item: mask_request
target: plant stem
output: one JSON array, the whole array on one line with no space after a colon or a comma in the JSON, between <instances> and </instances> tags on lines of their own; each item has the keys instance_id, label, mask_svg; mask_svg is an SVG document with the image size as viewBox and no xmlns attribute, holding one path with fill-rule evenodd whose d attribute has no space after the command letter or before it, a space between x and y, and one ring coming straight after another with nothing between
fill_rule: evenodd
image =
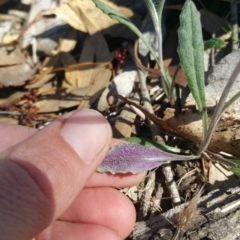
<instances>
[{"instance_id":1,"label":"plant stem","mask_svg":"<svg viewBox=\"0 0 240 240\"><path fill-rule=\"evenodd\" d=\"M222 92L221 96L218 103L216 107L210 123L209 126L207 133L203 139L203 140L199 148L197 155L201 154L203 150L204 151L206 149L210 142L214 131L217 124L223 112L222 110L223 108L230 90L233 84L236 80L238 75L239 75L240 69L240 60L232 72L232 73Z\"/></svg>"},{"instance_id":2,"label":"plant stem","mask_svg":"<svg viewBox=\"0 0 240 240\"><path fill-rule=\"evenodd\" d=\"M161 64L160 69L162 71L162 75L165 80L166 80L166 76L163 64L163 60L162 47L162 16L164 4L165 4L165 0L159 0L158 13L158 26L157 24L158 32L159 32L157 36L158 40L158 51L160 63Z\"/></svg>"},{"instance_id":3,"label":"plant stem","mask_svg":"<svg viewBox=\"0 0 240 240\"><path fill-rule=\"evenodd\" d=\"M166 0L159 0L158 12L159 24L161 27L161 22L163 9L165 1Z\"/></svg>"},{"instance_id":4,"label":"plant stem","mask_svg":"<svg viewBox=\"0 0 240 240\"><path fill-rule=\"evenodd\" d=\"M168 84L164 67L163 62L162 45L163 44L162 37L162 16L163 8L165 1L166 0L161 0L159 1L158 14L158 24L155 25L155 30L157 35L158 43L158 51L160 66L159 65L163 81L166 87L168 95L171 101L172 96L171 98L170 86Z\"/></svg>"},{"instance_id":5,"label":"plant stem","mask_svg":"<svg viewBox=\"0 0 240 240\"><path fill-rule=\"evenodd\" d=\"M169 98L171 98L171 96L169 96L170 92L170 88L167 81L165 72L163 64L162 47L162 32L161 27L162 23L161 18L162 20L162 13L163 7L165 0L161 0L161 3L159 3L158 12L158 14L152 0L145 0L145 2L147 6L151 16L154 26L158 42L158 55L160 72L162 76L162 78L163 84L164 84L168 94Z\"/></svg>"},{"instance_id":6,"label":"plant stem","mask_svg":"<svg viewBox=\"0 0 240 240\"><path fill-rule=\"evenodd\" d=\"M226 111L227 108L232 104L239 98L240 98L240 92L237 93L230 99L226 102L222 110L222 114L225 110Z\"/></svg>"},{"instance_id":7,"label":"plant stem","mask_svg":"<svg viewBox=\"0 0 240 240\"><path fill-rule=\"evenodd\" d=\"M160 66L159 65L160 69L160 72L162 76L162 79L164 83L167 90L167 91L169 98L171 98L170 95L170 88L167 81L166 76L166 75L163 63L162 46L162 34L161 27L159 27L155 28L155 30L157 35L158 43L158 51Z\"/></svg>"},{"instance_id":8,"label":"plant stem","mask_svg":"<svg viewBox=\"0 0 240 240\"><path fill-rule=\"evenodd\" d=\"M208 116L207 111L206 107L207 109L206 105L202 110L201 113L202 117L203 129L203 139L204 139L207 133L208 129Z\"/></svg>"},{"instance_id":9,"label":"plant stem","mask_svg":"<svg viewBox=\"0 0 240 240\"><path fill-rule=\"evenodd\" d=\"M231 14L232 30L232 51L234 51L238 50L239 46L238 48L238 9L237 0L231 0Z\"/></svg>"}]
</instances>

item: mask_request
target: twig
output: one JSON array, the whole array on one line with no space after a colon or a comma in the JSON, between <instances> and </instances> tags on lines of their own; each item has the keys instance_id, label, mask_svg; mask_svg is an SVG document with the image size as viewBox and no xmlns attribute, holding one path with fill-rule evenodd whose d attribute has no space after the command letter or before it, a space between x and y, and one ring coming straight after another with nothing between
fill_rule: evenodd
<instances>
[{"instance_id":1,"label":"twig","mask_svg":"<svg viewBox=\"0 0 240 240\"><path fill-rule=\"evenodd\" d=\"M146 116L148 118L152 121L158 126L168 132L168 134L173 135L171 136L176 136L177 134L177 132L169 126L166 122L159 118L154 114L153 113L149 113L145 108L131 100L132 99L126 98L114 92L109 92L107 95L107 100L109 105L111 105L110 97L113 96L119 99L128 104L132 105L142 111Z\"/></svg>"},{"instance_id":2,"label":"twig","mask_svg":"<svg viewBox=\"0 0 240 240\"><path fill-rule=\"evenodd\" d=\"M139 68L147 72L156 76L157 78L162 76L159 69L149 68L148 68L143 65L138 57L138 47L139 43L138 40L136 40L134 46L134 58L136 63Z\"/></svg>"},{"instance_id":3,"label":"twig","mask_svg":"<svg viewBox=\"0 0 240 240\"><path fill-rule=\"evenodd\" d=\"M218 161L225 164L230 166L231 167L239 168L240 167L239 164L236 163L231 160L228 159L223 157L222 155L211 152L212 151L205 150L205 152L209 155L211 160L216 161Z\"/></svg>"},{"instance_id":4,"label":"twig","mask_svg":"<svg viewBox=\"0 0 240 240\"><path fill-rule=\"evenodd\" d=\"M146 76L139 68L138 72L139 80L140 80L141 92L144 108L145 109L149 112L149 113L154 114L153 108L151 102L149 92L147 88L146 81ZM150 127L151 132L153 137L155 138L155 135L158 135L158 133L156 133L156 129L159 127L150 120L152 119L148 119Z\"/></svg>"},{"instance_id":5,"label":"twig","mask_svg":"<svg viewBox=\"0 0 240 240\"><path fill-rule=\"evenodd\" d=\"M148 190L143 193L141 200L141 216L144 220L146 218L149 212L151 206L150 204L150 200L154 191L155 188L156 173L152 171L146 179L144 183L148 186L150 186ZM146 81L146 74L140 69L138 69L138 73L141 89L141 93L145 109L152 114L154 114L154 113L150 99L149 91L147 90ZM151 132L153 139L157 139L156 138L158 134L158 129L157 125L153 123L149 118L148 120Z\"/></svg>"},{"instance_id":6,"label":"twig","mask_svg":"<svg viewBox=\"0 0 240 240\"><path fill-rule=\"evenodd\" d=\"M165 179L165 182L170 192L170 196L172 200L174 206L181 204L181 201L179 193L177 188L176 181L175 183L173 174L172 170L171 165L170 163L166 163L162 165L162 168Z\"/></svg>"},{"instance_id":7,"label":"twig","mask_svg":"<svg viewBox=\"0 0 240 240\"><path fill-rule=\"evenodd\" d=\"M19 112L13 111L15 112L5 111L0 111L0 115L14 115L19 116L24 114Z\"/></svg>"},{"instance_id":8,"label":"twig","mask_svg":"<svg viewBox=\"0 0 240 240\"><path fill-rule=\"evenodd\" d=\"M174 180L174 179L170 163L166 164L164 164L162 165L163 173L165 177L166 185L167 185L170 192L171 197L173 204L173 205L177 205L181 203L180 196L177 187L176 183ZM146 77L145 79L143 73L140 69L139 73L139 77L141 86L141 92L143 99L144 103L144 107L149 113L154 114L154 113L150 100L149 92L148 92L146 84ZM158 126L149 119L149 122L152 135L152 136L155 140L158 134L159 135L157 131L159 128ZM143 202L147 202L149 201L145 201Z\"/></svg>"},{"instance_id":9,"label":"twig","mask_svg":"<svg viewBox=\"0 0 240 240\"><path fill-rule=\"evenodd\" d=\"M150 69L146 68L142 65L140 60L138 58L138 41L136 41L134 47L134 52L133 54L136 61L136 63L140 69L139 68L138 73L141 89L141 94L143 99L144 105L144 110L149 113L153 116L155 116L154 113L150 99L149 91L148 90L146 84L146 77L143 71L146 71L152 73L156 75L161 76L161 72L157 69ZM170 193L172 197L173 204L176 205L180 203L180 197L177 188L177 186L174 180L172 172L171 165L169 164L165 164L162 166L164 175L165 175L166 183L169 188ZM148 118L149 123L152 136L155 140L159 135L159 124L158 124L150 118ZM149 193L148 191L148 195L143 194L143 204L146 204L145 205L142 209L143 216L145 216L145 210L150 208L149 207ZM156 188L156 192L160 191ZM149 179L150 182L153 179Z\"/></svg>"},{"instance_id":10,"label":"twig","mask_svg":"<svg viewBox=\"0 0 240 240\"><path fill-rule=\"evenodd\" d=\"M139 217L140 221L145 220L149 213L151 205L150 203L151 203L152 194L153 194L155 187L156 176L156 172L154 171L147 175L144 184L146 189L146 185L147 187L146 191L143 192L141 199L140 211L140 215Z\"/></svg>"}]
</instances>

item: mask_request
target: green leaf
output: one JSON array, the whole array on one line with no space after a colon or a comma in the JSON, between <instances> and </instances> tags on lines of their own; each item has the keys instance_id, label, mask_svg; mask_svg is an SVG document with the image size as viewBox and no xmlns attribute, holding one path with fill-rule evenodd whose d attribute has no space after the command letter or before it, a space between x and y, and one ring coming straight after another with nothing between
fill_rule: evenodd
<instances>
[{"instance_id":1,"label":"green leaf","mask_svg":"<svg viewBox=\"0 0 240 240\"><path fill-rule=\"evenodd\" d=\"M162 42L162 32L161 28L162 24L162 13L163 7L165 0L163 0L159 1L158 8L158 13L155 6L156 4L151 0L145 0L145 2L152 20L157 38L158 50L158 56L159 62L157 62L159 66L161 74L162 74L162 81L161 81L163 85L164 91L167 96L168 97L171 104L172 105L174 105L174 98L170 90L171 89L172 81L169 84L169 79L167 79L167 74L163 64Z\"/></svg>"},{"instance_id":2,"label":"green leaf","mask_svg":"<svg viewBox=\"0 0 240 240\"><path fill-rule=\"evenodd\" d=\"M129 138L123 138L123 140L125 140L131 143L139 144L146 147L155 147L163 151L173 153L180 154L178 153L185 154L189 154L189 151L183 151L180 149L176 149L178 148L171 147L165 144L161 143L145 138L131 137L127 137Z\"/></svg>"},{"instance_id":3,"label":"green leaf","mask_svg":"<svg viewBox=\"0 0 240 240\"><path fill-rule=\"evenodd\" d=\"M98 8L103 11L103 13L107 14L110 18L114 19L128 27L131 30L140 38L141 38L151 53L158 64L159 66L159 60L156 54L156 53L148 42L144 36L136 26L132 23L130 19L129 19L125 16L119 12L115 10L98 0L92 0L96 6Z\"/></svg>"},{"instance_id":4,"label":"green leaf","mask_svg":"<svg viewBox=\"0 0 240 240\"><path fill-rule=\"evenodd\" d=\"M166 73L167 86L169 86L170 92L167 92L168 88L167 90L164 84L163 87L163 89L170 102L173 102L171 101L175 102L176 98L176 92L174 86L171 86L175 83L174 82L168 70L168 68L164 67L165 75ZM172 98L174 99L171 99Z\"/></svg>"},{"instance_id":5,"label":"green leaf","mask_svg":"<svg viewBox=\"0 0 240 240\"><path fill-rule=\"evenodd\" d=\"M220 49L225 47L226 46L225 42L221 39L217 38L211 38L213 39L209 39L209 40L204 42L204 48L205 50L210 49Z\"/></svg>"},{"instance_id":6,"label":"green leaf","mask_svg":"<svg viewBox=\"0 0 240 240\"><path fill-rule=\"evenodd\" d=\"M240 176L240 168L236 167L232 167L232 170L236 176L237 175L239 178ZM239 165L240 167L240 159L231 159L232 163L233 161L234 163Z\"/></svg>"},{"instance_id":7,"label":"green leaf","mask_svg":"<svg viewBox=\"0 0 240 240\"><path fill-rule=\"evenodd\" d=\"M230 104L232 104L237 100L240 98L240 92L237 92L234 96L230 97L232 98L228 100L224 105L223 110L222 108L222 113L225 112L228 107L232 105ZM220 119L221 114L219 117Z\"/></svg>"},{"instance_id":8,"label":"green leaf","mask_svg":"<svg viewBox=\"0 0 240 240\"><path fill-rule=\"evenodd\" d=\"M205 91L204 68L204 46L202 34L202 29L200 19L200 15L196 8L194 4L191 0L186 0L183 6L182 11L180 15L180 26L178 30L179 42L178 52L180 59L180 63L184 71L188 81L188 85L193 96L197 104L198 108L202 115L203 127L203 135L205 135L207 131L207 115L206 104Z\"/></svg>"}]
</instances>

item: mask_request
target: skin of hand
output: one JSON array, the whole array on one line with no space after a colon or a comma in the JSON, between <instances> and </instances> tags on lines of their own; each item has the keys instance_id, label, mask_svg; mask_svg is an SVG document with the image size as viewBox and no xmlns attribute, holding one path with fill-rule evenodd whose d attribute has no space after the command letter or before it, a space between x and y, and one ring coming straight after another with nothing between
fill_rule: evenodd
<instances>
[{"instance_id":1,"label":"skin of hand","mask_svg":"<svg viewBox=\"0 0 240 240\"><path fill-rule=\"evenodd\" d=\"M87 240L92 239L99 240L103 239L114 240L126 238L130 233L134 225L136 217L134 207L128 198L113 187L127 187L137 184L145 177L145 173L134 175L129 174L119 175L102 174L95 172L98 166L104 158L108 151L110 146L117 144L119 140L113 139L110 127L105 118L97 112L92 110L82 110L67 114L55 120L43 129L39 130L8 124L0 124L0 181L0 235L3 240L26 240L30 239L41 240L49 240L76 239Z\"/></svg>"}]
</instances>

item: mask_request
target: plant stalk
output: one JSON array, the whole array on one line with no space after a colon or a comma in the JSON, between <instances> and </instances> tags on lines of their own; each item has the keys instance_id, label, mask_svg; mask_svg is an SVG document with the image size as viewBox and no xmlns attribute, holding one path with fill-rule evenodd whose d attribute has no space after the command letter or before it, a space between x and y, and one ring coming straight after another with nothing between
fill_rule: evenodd
<instances>
[{"instance_id":1,"label":"plant stalk","mask_svg":"<svg viewBox=\"0 0 240 240\"><path fill-rule=\"evenodd\" d=\"M240 69L240 61L239 61L232 73L222 92L221 96L218 103L216 107L210 123L209 126L207 133L204 138L199 148L197 155L201 154L207 147L209 144L211 140L213 133L218 122L223 112L222 110L223 108L230 90L233 84L236 80L238 75L239 75Z\"/></svg>"},{"instance_id":2,"label":"plant stalk","mask_svg":"<svg viewBox=\"0 0 240 240\"><path fill-rule=\"evenodd\" d=\"M168 84L164 68L163 64L162 45L162 32L161 28L162 20L161 21L162 17L163 6L165 2L165 0L161 0L161 4L159 1L158 14L152 0L145 0L145 2L147 6L151 16L154 26L157 38L158 44L158 55L160 72L162 76L162 80L166 90L169 97L170 98L171 98L170 93L170 87Z\"/></svg>"},{"instance_id":3,"label":"plant stalk","mask_svg":"<svg viewBox=\"0 0 240 240\"><path fill-rule=\"evenodd\" d=\"M232 51L234 51L238 50L239 46L238 45L238 7L237 0L231 0L231 14L232 30Z\"/></svg>"}]
</instances>

